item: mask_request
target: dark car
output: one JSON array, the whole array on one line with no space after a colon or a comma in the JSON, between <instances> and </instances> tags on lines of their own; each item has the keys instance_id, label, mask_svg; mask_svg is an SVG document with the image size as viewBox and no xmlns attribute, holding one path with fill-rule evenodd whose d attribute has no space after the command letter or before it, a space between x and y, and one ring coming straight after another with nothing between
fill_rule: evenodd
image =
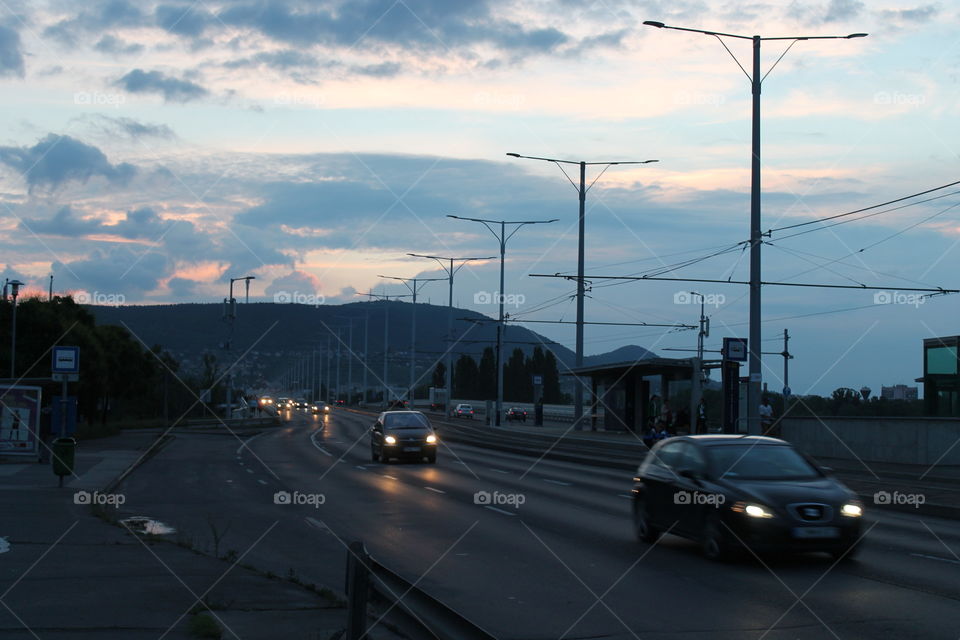
<instances>
[{"instance_id":1,"label":"dark car","mask_svg":"<svg viewBox=\"0 0 960 640\"><path fill-rule=\"evenodd\" d=\"M371 457L373 461L379 460L385 462L392 458L411 458L420 460L426 458L429 463L435 463L437 455L437 436L426 416L420 411L387 411L380 414L371 430Z\"/></svg>"},{"instance_id":2,"label":"dark car","mask_svg":"<svg viewBox=\"0 0 960 640\"><path fill-rule=\"evenodd\" d=\"M527 418L527 414L526 410L519 407L512 407L507 410L506 415L506 419L509 421L514 421L518 420L525 423Z\"/></svg>"},{"instance_id":3,"label":"dark car","mask_svg":"<svg viewBox=\"0 0 960 640\"><path fill-rule=\"evenodd\" d=\"M452 413L452 417L460 418L464 417L466 418L473 419L474 415L474 411L471 405L463 403L456 405Z\"/></svg>"},{"instance_id":4,"label":"dark car","mask_svg":"<svg viewBox=\"0 0 960 640\"><path fill-rule=\"evenodd\" d=\"M641 464L634 479L633 508L635 532L642 542L653 543L665 531L698 541L707 558L720 559L746 547L757 553L768 551L824 551L838 558L851 558L856 551L861 529L862 505L853 492L785 441L761 436L696 435L674 437L658 442Z\"/></svg>"}]
</instances>

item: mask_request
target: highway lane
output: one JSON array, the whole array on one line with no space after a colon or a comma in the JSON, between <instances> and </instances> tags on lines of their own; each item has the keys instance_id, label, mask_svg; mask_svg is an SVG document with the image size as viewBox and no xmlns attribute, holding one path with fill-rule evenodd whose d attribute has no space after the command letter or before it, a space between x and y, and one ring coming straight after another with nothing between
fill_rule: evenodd
<instances>
[{"instance_id":1,"label":"highway lane","mask_svg":"<svg viewBox=\"0 0 960 640\"><path fill-rule=\"evenodd\" d=\"M808 556L716 565L701 558L693 544L669 535L652 548L633 541L629 517L629 479L622 472L531 458L459 445L442 448L437 465L371 462L367 437L368 417L336 410L326 421L296 414L284 428L261 435L240 450L229 438L210 437L186 447L176 443L132 477L126 488L130 500L192 535L202 536L207 519L231 523L223 544L242 553L252 546L245 560L284 576L291 567L301 579L341 587L345 541L361 539L378 559L504 638L633 637L788 638L957 637L958 603L960 529L954 522L931 519L922 522L903 514L876 514L867 526L873 526L859 562L835 566L827 556ZM272 503L277 490L325 496L319 508ZM477 491L523 496L523 504L475 504Z\"/></svg>"}]
</instances>

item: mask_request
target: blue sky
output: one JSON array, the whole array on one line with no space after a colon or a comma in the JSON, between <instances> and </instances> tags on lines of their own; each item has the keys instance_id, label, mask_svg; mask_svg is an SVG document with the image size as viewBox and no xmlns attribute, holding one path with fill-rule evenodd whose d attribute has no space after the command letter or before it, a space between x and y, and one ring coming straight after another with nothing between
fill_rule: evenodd
<instances>
[{"instance_id":1,"label":"blue sky","mask_svg":"<svg viewBox=\"0 0 960 640\"><path fill-rule=\"evenodd\" d=\"M7 2L0 4L0 73L5 99L0 111L7 126L0 142L0 211L5 273L42 290L52 272L56 288L100 301L140 304L220 300L230 277L256 275L251 294L262 301L293 293L332 303L358 300L355 291L403 292L377 275L438 277L429 262L406 257L407 252L474 257L496 254L495 239L479 225L449 219L445 215L514 219L559 218L553 225L523 228L508 244L507 285L516 319L573 320L571 281L528 277L533 273L573 272L576 266L576 192L555 165L505 157L506 152L589 161L659 159L658 164L610 168L590 191L587 206L587 272L595 276L652 273L694 278L746 280L748 260L737 247L749 233L750 94L748 80L715 38L641 26L644 20L749 35L780 36L870 34L866 39L798 42L763 85L763 229L776 229L898 198L958 180L960 44L958 3L833 0L791 3L559 1L505 2L420 0L109 2ZM792 336L791 386L796 393L908 383L921 374L921 339L957 333L958 297L908 298L903 287L957 287L960 199L948 189L931 195L945 197L802 236L775 230L764 249L764 280L881 286L890 293L767 286L764 290L764 351L780 351L778 337L786 327ZM664 282L614 283L595 280L587 305L588 321L695 324L699 309L681 293L692 289L711 296L711 349L725 336L747 336L745 286ZM695 346L695 333L646 328L590 326L585 337L588 355L633 342L657 351ZM474 262L458 274L454 300L463 307L495 315L482 294L497 290L498 263ZM529 328L572 347L573 326L530 323ZM781 358L768 356L764 380L780 389ZM771 67L788 43L766 42L762 69ZM446 302L446 287L433 282L421 294L435 303ZM748 67L751 44L729 40L732 52ZM720 255L674 270L676 264L716 252Z\"/></svg>"}]
</instances>

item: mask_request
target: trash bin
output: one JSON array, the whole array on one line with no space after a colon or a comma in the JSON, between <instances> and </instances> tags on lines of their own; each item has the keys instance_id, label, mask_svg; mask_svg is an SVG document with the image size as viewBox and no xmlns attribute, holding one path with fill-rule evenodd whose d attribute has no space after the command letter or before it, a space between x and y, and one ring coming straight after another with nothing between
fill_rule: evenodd
<instances>
[{"instance_id":1,"label":"trash bin","mask_svg":"<svg viewBox=\"0 0 960 640\"><path fill-rule=\"evenodd\" d=\"M535 405L535 426L543 426L544 417L543 406L542 402Z\"/></svg>"},{"instance_id":2,"label":"trash bin","mask_svg":"<svg viewBox=\"0 0 960 640\"><path fill-rule=\"evenodd\" d=\"M76 446L77 444L75 438L66 437L55 439L52 444L51 453L52 468L55 475L60 476L67 476L73 473L75 458Z\"/></svg>"}]
</instances>

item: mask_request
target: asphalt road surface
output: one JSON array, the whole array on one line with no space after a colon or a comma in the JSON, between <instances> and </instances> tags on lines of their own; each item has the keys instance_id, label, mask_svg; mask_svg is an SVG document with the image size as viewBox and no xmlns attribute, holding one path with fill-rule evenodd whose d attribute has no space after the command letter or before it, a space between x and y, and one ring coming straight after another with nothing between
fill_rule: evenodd
<instances>
[{"instance_id":1,"label":"asphalt road surface","mask_svg":"<svg viewBox=\"0 0 960 640\"><path fill-rule=\"evenodd\" d=\"M951 638L960 636L960 523L874 510L865 518L866 541L857 561L837 564L826 554L749 559L725 565L705 561L694 543L668 535L652 547L635 541L630 520L630 476L622 472L491 451L461 444L441 445L437 464L371 462L368 432L372 418L338 409L326 418L294 413L280 429L268 431L244 443L228 435L184 435L136 471L121 487L127 498L122 514L152 516L176 528L179 536L277 574L342 589L347 543L361 539L375 558L501 638L656 638Z\"/></svg>"}]
</instances>

